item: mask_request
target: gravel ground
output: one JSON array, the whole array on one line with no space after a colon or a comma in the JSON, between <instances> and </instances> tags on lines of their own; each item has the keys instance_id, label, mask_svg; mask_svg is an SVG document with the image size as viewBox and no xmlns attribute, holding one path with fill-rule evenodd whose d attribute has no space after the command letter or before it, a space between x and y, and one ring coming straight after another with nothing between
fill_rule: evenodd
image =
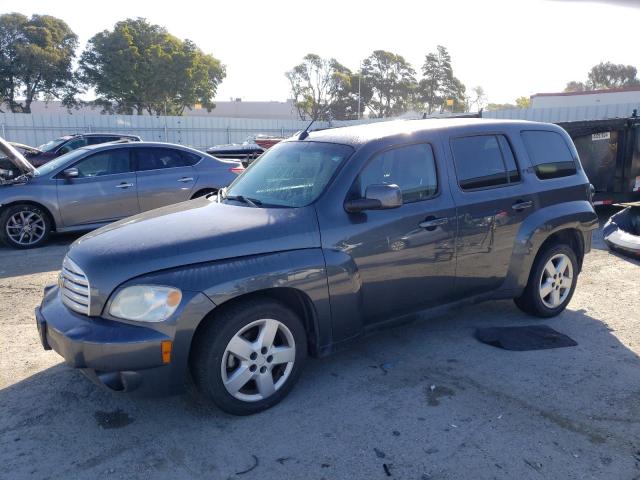
<instances>
[{"instance_id":1,"label":"gravel ground","mask_svg":"<svg viewBox=\"0 0 640 480\"><path fill-rule=\"evenodd\" d=\"M607 252L600 238L585 262L575 296L565 313L544 323L576 339L578 347L526 352L508 352L479 343L472 337L476 326L514 326L540 323L518 311L510 301L490 302L454 311L447 315L418 322L363 339L355 347L327 358L311 360L301 382L284 402L263 414L240 418L223 414L192 393L164 399L142 399L112 393L94 386L78 372L65 367L57 353L43 351L38 342L33 313L44 285L53 282L72 237L59 237L46 247L24 253L0 248L0 478L102 478L319 479L396 479L640 478L640 263Z\"/></svg>"}]
</instances>

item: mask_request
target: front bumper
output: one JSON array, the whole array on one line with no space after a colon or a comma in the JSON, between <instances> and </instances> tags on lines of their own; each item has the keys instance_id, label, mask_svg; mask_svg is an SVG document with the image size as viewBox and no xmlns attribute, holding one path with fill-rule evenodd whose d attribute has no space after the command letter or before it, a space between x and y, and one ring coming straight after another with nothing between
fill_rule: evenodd
<instances>
[{"instance_id":1,"label":"front bumper","mask_svg":"<svg viewBox=\"0 0 640 480\"><path fill-rule=\"evenodd\" d=\"M88 317L71 311L62 303L57 285L46 288L42 303L35 311L37 325L43 349L52 349L62 356L69 367L78 368L93 381L116 391L135 391L139 394L155 396L181 392L183 388L187 367L188 352L194 328L181 329L176 328L163 332L154 329L98 317ZM163 363L162 341L172 341L173 349L170 363ZM191 320L187 324L194 323L187 309L182 312ZM175 325L180 324L180 319L176 319Z\"/></svg>"}]
</instances>

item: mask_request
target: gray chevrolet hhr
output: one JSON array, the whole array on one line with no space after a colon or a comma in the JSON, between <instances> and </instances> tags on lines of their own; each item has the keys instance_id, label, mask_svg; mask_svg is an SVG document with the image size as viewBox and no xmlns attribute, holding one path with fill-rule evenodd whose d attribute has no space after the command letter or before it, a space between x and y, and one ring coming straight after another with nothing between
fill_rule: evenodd
<instances>
[{"instance_id":1,"label":"gray chevrolet hhr","mask_svg":"<svg viewBox=\"0 0 640 480\"><path fill-rule=\"evenodd\" d=\"M112 390L157 394L181 391L190 373L201 391L225 411L237 414L255 413L278 403L291 389L303 371L306 355L323 356L366 333L421 312L435 314L454 306L487 299L514 298L517 306L534 316L549 317L561 313L570 301L597 219L591 204L590 186L569 135L553 124L469 119L388 122L301 134L272 148L219 194L143 213L95 231L74 242L64 261L57 285L46 288L41 306L35 312L43 348L56 350L69 364Z\"/></svg>"}]
</instances>

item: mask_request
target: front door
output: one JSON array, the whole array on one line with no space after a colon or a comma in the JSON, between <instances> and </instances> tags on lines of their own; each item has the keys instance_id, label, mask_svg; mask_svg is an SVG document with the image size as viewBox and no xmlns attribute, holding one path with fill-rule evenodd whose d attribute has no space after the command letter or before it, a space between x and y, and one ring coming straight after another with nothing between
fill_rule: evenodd
<instances>
[{"instance_id":1,"label":"front door","mask_svg":"<svg viewBox=\"0 0 640 480\"><path fill-rule=\"evenodd\" d=\"M135 173L131 167L129 148L116 148L108 150L103 150L84 158L71 167L78 168L78 177L66 179L61 173L57 180L57 192L59 206L64 226L69 227L87 224L109 222L139 213L136 186L136 180Z\"/></svg>"},{"instance_id":2,"label":"front door","mask_svg":"<svg viewBox=\"0 0 640 480\"><path fill-rule=\"evenodd\" d=\"M192 192L197 180L197 170L191 165L194 163L193 156L177 149L160 147L138 147L133 149L137 165L138 198L141 211L144 211L184 201L190 199Z\"/></svg>"},{"instance_id":3,"label":"front door","mask_svg":"<svg viewBox=\"0 0 640 480\"><path fill-rule=\"evenodd\" d=\"M457 208L458 227L457 246L456 297L461 298L497 289L502 285L507 274L518 232L523 221L535 208L536 197L531 190L523 181L510 143L506 136L501 134L474 135L450 139L450 143L456 174L450 181Z\"/></svg>"},{"instance_id":4,"label":"front door","mask_svg":"<svg viewBox=\"0 0 640 480\"><path fill-rule=\"evenodd\" d=\"M432 147L428 142L397 147L375 154L362 170L350 192L352 198L364 197L367 186L378 184L396 184L402 189L404 203L400 208L388 210L371 210L356 214L345 213L345 237L335 246L351 256L356 266L361 283L361 294L363 318L366 324L378 323L406 313L436 305L449 297L455 275L455 258L454 243L456 228L455 209L447 187L443 188L444 169L437 167Z\"/></svg>"}]
</instances>

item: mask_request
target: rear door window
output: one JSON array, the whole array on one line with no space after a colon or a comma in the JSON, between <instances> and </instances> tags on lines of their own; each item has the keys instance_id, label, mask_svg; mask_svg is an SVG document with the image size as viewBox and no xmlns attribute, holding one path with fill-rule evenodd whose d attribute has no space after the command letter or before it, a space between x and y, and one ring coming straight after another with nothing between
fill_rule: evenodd
<instances>
[{"instance_id":1,"label":"rear door window","mask_svg":"<svg viewBox=\"0 0 640 480\"><path fill-rule=\"evenodd\" d=\"M535 131L534 130L521 132L522 139L537 176L541 179L549 179L573 175L577 170L576 163L571 151L564 138L560 133L549 131Z\"/></svg>"},{"instance_id":2,"label":"rear door window","mask_svg":"<svg viewBox=\"0 0 640 480\"><path fill-rule=\"evenodd\" d=\"M186 167L194 164L194 158L183 155L181 151L165 148L137 148L135 151L137 162L137 167L138 171L157 170L180 167Z\"/></svg>"},{"instance_id":3,"label":"rear door window","mask_svg":"<svg viewBox=\"0 0 640 480\"><path fill-rule=\"evenodd\" d=\"M356 191L360 198L365 198L366 189L369 185L380 184L394 184L399 186L402 192L403 203L410 203L430 198L436 194L438 187L435 161L432 148L429 144L414 144L391 149L375 155L361 173L356 183Z\"/></svg>"},{"instance_id":4,"label":"rear door window","mask_svg":"<svg viewBox=\"0 0 640 480\"><path fill-rule=\"evenodd\" d=\"M471 190L501 186L520 181L520 174L511 146L504 135L477 135L473 136L454 138L451 143L458 183L462 190Z\"/></svg>"}]
</instances>

